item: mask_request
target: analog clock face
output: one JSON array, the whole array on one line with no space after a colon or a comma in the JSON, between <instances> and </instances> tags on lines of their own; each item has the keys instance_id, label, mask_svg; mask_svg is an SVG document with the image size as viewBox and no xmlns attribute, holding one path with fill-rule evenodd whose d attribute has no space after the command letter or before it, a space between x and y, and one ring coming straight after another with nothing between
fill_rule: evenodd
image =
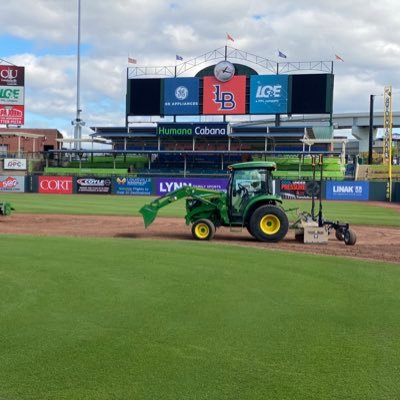
<instances>
[{"instance_id":1,"label":"analog clock face","mask_svg":"<svg viewBox=\"0 0 400 400\"><path fill-rule=\"evenodd\" d=\"M233 64L227 61L222 61L215 65L214 70L214 75L217 80L222 82L226 82L228 81L234 76L235 72L235 68Z\"/></svg>"}]
</instances>

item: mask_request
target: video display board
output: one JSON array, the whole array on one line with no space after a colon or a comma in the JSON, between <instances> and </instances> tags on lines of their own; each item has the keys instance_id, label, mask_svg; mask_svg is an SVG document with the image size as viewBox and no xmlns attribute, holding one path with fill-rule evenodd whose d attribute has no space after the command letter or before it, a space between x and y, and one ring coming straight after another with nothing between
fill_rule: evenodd
<instances>
[{"instance_id":1,"label":"video display board","mask_svg":"<svg viewBox=\"0 0 400 400\"><path fill-rule=\"evenodd\" d=\"M289 96L289 84L288 75L266 75L262 76L256 75L250 77L250 114L288 114Z\"/></svg>"},{"instance_id":2,"label":"video display board","mask_svg":"<svg viewBox=\"0 0 400 400\"><path fill-rule=\"evenodd\" d=\"M195 115L199 114L199 78L168 78L164 80L164 97L163 102L164 108L163 113L166 115Z\"/></svg>"},{"instance_id":3,"label":"video display board","mask_svg":"<svg viewBox=\"0 0 400 400\"><path fill-rule=\"evenodd\" d=\"M127 95L127 115L139 115L144 116L159 115L163 115L161 105L162 97L162 93L161 89L162 85L162 80L157 78L148 78L144 79L132 79L128 80Z\"/></svg>"},{"instance_id":4,"label":"video display board","mask_svg":"<svg viewBox=\"0 0 400 400\"><path fill-rule=\"evenodd\" d=\"M234 75L227 81L222 81L213 76L209 76L186 78L168 78L128 79L127 88L127 105L126 110L127 116L199 115L206 115L289 114L328 114L332 112L333 100L334 74L328 74L316 73L314 74L280 75Z\"/></svg>"},{"instance_id":5,"label":"video display board","mask_svg":"<svg viewBox=\"0 0 400 400\"><path fill-rule=\"evenodd\" d=\"M0 104L18 105L22 105L24 102L24 87L16 86L12 87L0 87Z\"/></svg>"},{"instance_id":6,"label":"video display board","mask_svg":"<svg viewBox=\"0 0 400 400\"><path fill-rule=\"evenodd\" d=\"M290 114L318 114L331 113L333 104L333 74L306 74L304 75L291 75L291 101Z\"/></svg>"},{"instance_id":7,"label":"video display board","mask_svg":"<svg viewBox=\"0 0 400 400\"><path fill-rule=\"evenodd\" d=\"M246 114L246 76L235 76L227 82L222 82L211 76L207 76L203 78L203 115L210 115Z\"/></svg>"},{"instance_id":8,"label":"video display board","mask_svg":"<svg viewBox=\"0 0 400 400\"><path fill-rule=\"evenodd\" d=\"M0 124L9 125L24 125L24 100L25 96L24 89L24 84L25 80L24 73L24 67L20 67L11 65L0 65Z\"/></svg>"},{"instance_id":9,"label":"video display board","mask_svg":"<svg viewBox=\"0 0 400 400\"><path fill-rule=\"evenodd\" d=\"M0 65L0 86L15 86L20 87L24 86L24 67L20 67L12 65Z\"/></svg>"}]
</instances>

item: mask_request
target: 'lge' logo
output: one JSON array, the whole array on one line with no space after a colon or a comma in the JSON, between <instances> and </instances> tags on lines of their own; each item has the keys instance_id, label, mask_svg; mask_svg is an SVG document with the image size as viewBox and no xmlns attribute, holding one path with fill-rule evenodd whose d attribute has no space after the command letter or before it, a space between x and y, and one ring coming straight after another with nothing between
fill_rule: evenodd
<instances>
[{"instance_id":1,"label":"'lge' logo","mask_svg":"<svg viewBox=\"0 0 400 400\"><path fill-rule=\"evenodd\" d=\"M215 89L214 94L216 95L215 96L213 100L216 104L219 104L219 110L232 110L236 108L236 103L234 98L234 94L231 92L222 92L221 90L221 86L219 85L213 85Z\"/></svg>"}]
</instances>

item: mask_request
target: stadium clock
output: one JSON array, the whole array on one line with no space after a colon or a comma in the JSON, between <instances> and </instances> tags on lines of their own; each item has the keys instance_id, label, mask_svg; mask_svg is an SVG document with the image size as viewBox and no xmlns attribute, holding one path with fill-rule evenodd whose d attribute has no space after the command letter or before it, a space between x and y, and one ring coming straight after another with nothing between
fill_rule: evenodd
<instances>
[{"instance_id":1,"label":"stadium clock","mask_svg":"<svg viewBox=\"0 0 400 400\"><path fill-rule=\"evenodd\" d=\"M214 75L217 80L221 82L226 82L230 80L234 76L235 72L235 68L233 64L228 61L222 61L215 65L214 70Z\"/></svg>"}]
</instances>

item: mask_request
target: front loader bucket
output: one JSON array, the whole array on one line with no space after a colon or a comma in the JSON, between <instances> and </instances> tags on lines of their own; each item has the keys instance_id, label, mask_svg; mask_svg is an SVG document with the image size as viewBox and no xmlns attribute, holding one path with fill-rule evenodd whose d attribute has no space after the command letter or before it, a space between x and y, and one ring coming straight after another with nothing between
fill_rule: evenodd
<instances>
[{"instance_id":1,"label":"front loader bucket","mask_svg":"<svg viewBox=\"0 0 400 400\"><path fill-rule=\"evenodd\" d=\"M144 221L145 228L152 224L156 217L158 212L158 208L150 204L144 206L138 211L142 214Z\"/></svg>"},{"instance_id":2,"label":"front loader bucket","mask_svg":"<svg viewBox=\"0 0 400 400\"><path fill-rule=\"evenodd\" d=\"M0 215L2 215L6 216L11 215L11 213L14 209L11 205L10 203L6 202L2 203L0 203Z\"/></svg>"}]
</instances>

